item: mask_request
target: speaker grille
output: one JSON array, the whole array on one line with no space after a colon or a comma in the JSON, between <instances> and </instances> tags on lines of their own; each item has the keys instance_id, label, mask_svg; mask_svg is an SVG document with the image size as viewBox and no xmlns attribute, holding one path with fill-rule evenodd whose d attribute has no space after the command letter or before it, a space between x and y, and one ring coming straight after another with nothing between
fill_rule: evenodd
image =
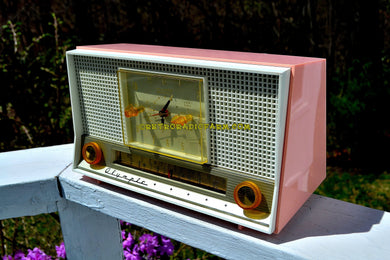
<instances>
[{"instance_id":1,"label":"speaker grille","mask_svg":"<svg viewBox=\"0 0 390 260\"><path fill-rule=\"evenodd\" d=\"M123 143L120 114L117 72L118 68L127 68L198 76L207 78L209 94L209 114L210 124L228 126L230 129L210 129L211 164L216 166L274 180L278 161L277 147L279 142L277 133L280 121L279 77L278 75L262 73L252 73L240 71L197 67L190 66L159 64L161 63L99 57L74 55L74 58L82 115L84 133L105 140L116 143ZM245 125L251 129L243 129Z\"/></svg>"}]
</instances>

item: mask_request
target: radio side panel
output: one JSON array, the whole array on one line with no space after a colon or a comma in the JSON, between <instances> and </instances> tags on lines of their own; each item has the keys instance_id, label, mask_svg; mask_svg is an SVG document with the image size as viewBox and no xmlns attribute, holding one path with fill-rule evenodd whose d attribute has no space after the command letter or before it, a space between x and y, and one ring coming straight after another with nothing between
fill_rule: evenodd
<instances>
[{"instance_id":1,"label":"radio side panel","mask_svg":"<svg viewBox=\"0 0 390 260\"><path fill-rule=\"evenodd\" d=\"M68 73L68 79L69 83L70 95L72 110L72 115L74 131L74 153L73 170L77 167L81 157L81 148L82 142L81 138L83 134L83 124L81 114L81 109L82 105L80 99L78 89L78 82L76 68L75 68L73 52L69 50L66 54L67 67Z\"/></svg>"},{"instance_id":2,"label":"radio side panel","mask_svg":"<svg viewBox=\"0 0 390 260\"><path fill-rule=\"evenodd\" d=\"M326 64L325 59L317 62L293 67L291 76L290 93L286 125L286 132L279 195L278 210L275 233L280 232L283 228L326 177L326 71Z\"/></svg>"}]
</instances>

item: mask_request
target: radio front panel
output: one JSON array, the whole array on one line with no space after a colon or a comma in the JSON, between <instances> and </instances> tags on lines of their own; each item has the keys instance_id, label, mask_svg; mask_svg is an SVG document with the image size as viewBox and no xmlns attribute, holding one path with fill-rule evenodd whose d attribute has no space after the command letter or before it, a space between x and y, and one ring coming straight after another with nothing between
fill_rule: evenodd
<instances>
[{"instance_id":1,"label":"radio front panel","mask_svg":"<svg viewBox=\"0 0 390 260\"><path fill-rule=\"evenodd\" d=\"M282 164L291 73L291 66L276 66L172 56L162 53L153 55L136 52L87 49L82 48L67 52L67 56L75 132L75 148L74 169L90 177L241 225L267 233L272 233L275 229Z\"/></svg>"}]
</instances>

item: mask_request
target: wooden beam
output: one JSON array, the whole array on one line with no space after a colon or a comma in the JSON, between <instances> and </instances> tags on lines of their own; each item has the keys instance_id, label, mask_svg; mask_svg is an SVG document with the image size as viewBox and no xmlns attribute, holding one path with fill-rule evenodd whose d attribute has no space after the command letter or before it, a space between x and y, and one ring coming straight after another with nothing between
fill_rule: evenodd
<instances>
[{"instance_id":1,"label":"wooden beam","mask_svg":"<svg viewBox=\"0 0 390 260\"><path fill-rule=\"evenodd\" d=\"M93 209L97 211L148 229L163 235L204 250L227 259L372 259L373 255L376 259L386 258L390 254L388 230L390 230L390 213L385 212L337 200L316 195L312 195L300 210L280 234L268 235L247 229L241 230L235 225L198 213L188 210L103 183L99 183L94 180L67 169L60 176L60 181L66 199Z\"/></svg>"},{"instance_id":2,"label":"wooden beam","mask_svg":"<svg viewBox=\"0 0 390 260\"><path fill-rule=\"evenodd\" d=\"M60 195L58 187L57 176L64 170L71 165L72 158L73 144L64 145L15 151L0 153L0 219L4 219L44 213L49 213L57 211L57 207L56 202L60 199Z\"/></svg>"},{"instance_id":3,"label":"wooden beam","mask_svg":"<svg viewBox=\"0 0 390 260\"><path fill-rule=\"evenodd\" d=\"M64 242L67 254L67 259L123 259L123 249L121 244L120 225L118 220L108 215L106 215L79 204L70 201L62 200L59 204L59 210L62 232L64 238Z\"/></svg>"}]
</instances>

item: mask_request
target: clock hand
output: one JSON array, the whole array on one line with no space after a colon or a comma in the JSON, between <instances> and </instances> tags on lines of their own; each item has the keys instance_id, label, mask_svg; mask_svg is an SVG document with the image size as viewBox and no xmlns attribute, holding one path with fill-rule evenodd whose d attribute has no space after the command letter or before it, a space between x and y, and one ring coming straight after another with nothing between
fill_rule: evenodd
<instances>
[{"instance_id":1,"label":"clock hand","mask_svg":"<svg viewBox=\"0 0 390 260\"><path fill-rule=\"evenodd\" d=\"M157 116L157 115L161 117L161 123L165 124L164 123L164 118L169 116L170 113L169 112L167 109L169 105L171 100L172 100L172 95L170 98L164 106L159 112L159 113L151 115L153 116Z\"/></svg>"},{"instance_id":2,"label":"clock hand","mask_svg":"<svg viewBox=\"0 0 390 260\"><path fill-rule=\"evenodd\" d=\"M167 109L169 105L171 100L172 100L172 95L171 97L164 106L160 112L163 111L167 111Z\"/></svg>"}]
</instances>

